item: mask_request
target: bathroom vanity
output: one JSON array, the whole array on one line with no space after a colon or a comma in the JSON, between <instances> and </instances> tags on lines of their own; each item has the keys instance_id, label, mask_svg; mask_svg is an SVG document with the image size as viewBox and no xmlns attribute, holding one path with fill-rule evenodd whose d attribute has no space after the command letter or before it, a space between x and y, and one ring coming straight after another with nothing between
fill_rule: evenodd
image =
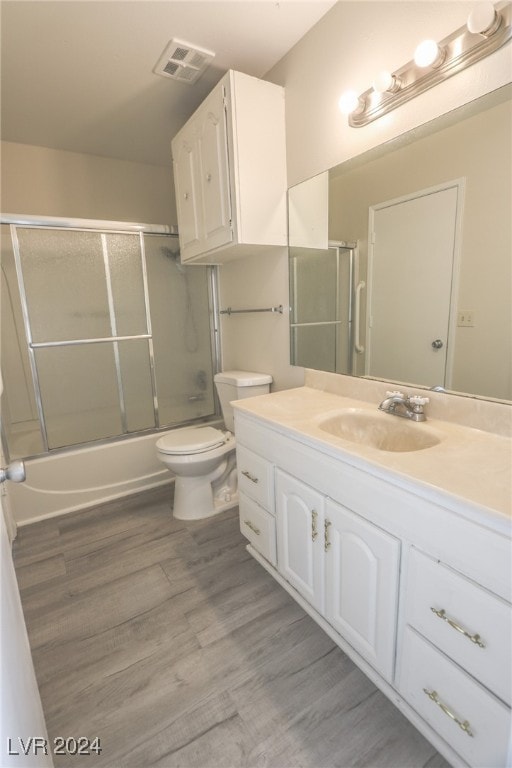
<instances>
[{"instance_id":1,"label":"bathroom vanity","mask_svg":"<svg viewBox=\"0 0 512 768\"><path fill-rule=\"evenodd\" d=\"M425 423L401 424L405 420L377 411L378 402L361 401L307 386L235 403L235 415L241 530L249 541L248 550L453 765L497 767L510 765L511 695L511 440L505 436L429 417ZM379 431L388 439L396 430L404 436L390 443L374 437Z\"/></svg>"}]
</instances>

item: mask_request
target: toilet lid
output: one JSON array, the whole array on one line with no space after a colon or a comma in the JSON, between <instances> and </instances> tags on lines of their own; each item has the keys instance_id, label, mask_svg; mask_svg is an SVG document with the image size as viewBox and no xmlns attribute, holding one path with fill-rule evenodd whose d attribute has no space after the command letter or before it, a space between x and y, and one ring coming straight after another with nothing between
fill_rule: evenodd
<instances>
[{"instance_id":1,"label":"toilet lid","mask_svg":"<svg viewBox=\"0 0 512 768\"><path fill-rule=\"evenodd\" d=\"M159 439L156 444L158 450L167 454L192 454L210 450L223 444L226 440L226 434L220 430L210 427L204 427L202 428L190 428L180 429L166 434Z\"/></svg>"}]
</instances>

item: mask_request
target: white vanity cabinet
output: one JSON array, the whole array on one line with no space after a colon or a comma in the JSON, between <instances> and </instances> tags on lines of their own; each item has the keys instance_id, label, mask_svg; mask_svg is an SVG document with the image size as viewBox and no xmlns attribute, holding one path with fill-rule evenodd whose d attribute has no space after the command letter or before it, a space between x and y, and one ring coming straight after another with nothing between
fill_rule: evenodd
<instances>
[{"instance_id":1,"label":"white vanity cabinet","mask_svg":"<svg viewBox=\"0 0 512 768\"><path fill-rule=\"evenodd\" d=\"M181 256L182 262L190 262L216 264L264 249L287 244L286 202L286 165L284 111L284 91L280 86L229 70L172 141L172 150Z\"/></svg>"},{"instance_id":2,"label":"white vanity cabinet","mask_svg":"<svg viewBox=\"0 0 512 768\"><path fill-rule=\"evenodd\" d=\"M276 512L278 569L282 576L317 610L342 637L388 680L392 680L394 663L400 546L399 541L393 537L289 474L276 469Z\"/></svg>"},{"instance_id":3,"label":"white vanity cabinet","mask_svg":"<svg viewBox=\"0 0 512 768\"><path fill-rule=\"evenodd\" d=\"M385 476L351 460L347 453L320 450L293 432L235 408L239 471L241 528L250 542L249 551L304 608L331 637L453 765L475 768L504 768L512 765L511 693L512 689L511 550L510 535L457 508L412 483L390 482ZM274 546L245 530L244 520L250 520L251 511L272 520L265 533L276 538Z\"/></svg>"}]
</instances>

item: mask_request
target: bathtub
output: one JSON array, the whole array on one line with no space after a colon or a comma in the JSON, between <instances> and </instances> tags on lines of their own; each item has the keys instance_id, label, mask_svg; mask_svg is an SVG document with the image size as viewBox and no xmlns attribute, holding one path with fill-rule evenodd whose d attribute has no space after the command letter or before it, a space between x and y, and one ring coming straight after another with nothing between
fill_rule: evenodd
<instances>
[{"instance_id":1,"label":"bathtub","mask_svg":"<svg viewBox=\"0 0 512 768\"><path fill-rule=\"evenodd\" d=\"M162 433L157 433L129 438L100 445L92 445L60 453L26 460L26 482L18 484L9 483L9 499L17 524L21 526L52 517L82 509L148 489L174 483L173 476L157 459L155 443Z\"/></svg>"}]
</instances>

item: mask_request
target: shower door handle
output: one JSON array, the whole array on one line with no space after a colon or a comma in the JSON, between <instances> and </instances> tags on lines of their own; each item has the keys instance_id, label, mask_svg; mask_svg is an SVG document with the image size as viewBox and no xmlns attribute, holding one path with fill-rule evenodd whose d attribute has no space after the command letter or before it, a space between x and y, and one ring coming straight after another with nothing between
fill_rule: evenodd
<instances>
[{"instance_id":1,"label":"shower door handle","mask_svg":"<svg viewBox=\"0 0 512 768\"><path fill-rule=\"evenodd\" d=\"M8 480L17 483L25 482L26 477L24 461L13 461L5 468L0 468L0 484Z\"/></svg>"}]
</instances>

